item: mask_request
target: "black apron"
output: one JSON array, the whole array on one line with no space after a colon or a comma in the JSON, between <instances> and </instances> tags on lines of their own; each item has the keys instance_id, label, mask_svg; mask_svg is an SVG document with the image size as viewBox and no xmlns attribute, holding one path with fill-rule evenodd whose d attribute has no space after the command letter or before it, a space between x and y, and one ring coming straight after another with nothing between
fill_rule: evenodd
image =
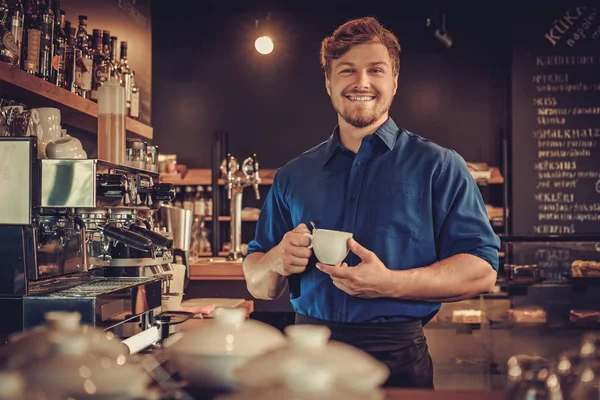
<instances>
[{"instance_id":1,"label":"black apron","mask_svg":"<svg viewBox=\"0 0 600 400\"><path fill-rule=\"evenodd\" d=\"M423 322L419 320L404 322L376 323L339 323L313 318L296 313L295 324L327 325L331 331L331 339L351 345L368 353L381 362L387 365L390 370L390 375L383 387L400 387L433 388L433 365L423 331Z\"/></svg>"}]
</instances>

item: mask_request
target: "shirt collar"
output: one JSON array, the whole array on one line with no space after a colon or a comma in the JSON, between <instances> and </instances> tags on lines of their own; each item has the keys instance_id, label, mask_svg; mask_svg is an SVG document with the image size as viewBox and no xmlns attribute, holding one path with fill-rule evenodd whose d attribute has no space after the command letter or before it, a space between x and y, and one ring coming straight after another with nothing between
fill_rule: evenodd
<instances>
[{"instance_id":1,"label":"shirt collar","mask_svg":"<svg viewBox=\"0 0 600 400\"><path fill-rule=\"evenodd\" d=\"M382 124L378 130L373 134L379 137L386 146L391 150L394 148L397 138L397 134L399 129L391 117L389 117L384 124ZM335 127L333 132L327 142L326 149L326 153L323 165L327 164L334 154L336 149L347 150L342 145L339 138L339 125Z\"/></svg>"}]
</instances>

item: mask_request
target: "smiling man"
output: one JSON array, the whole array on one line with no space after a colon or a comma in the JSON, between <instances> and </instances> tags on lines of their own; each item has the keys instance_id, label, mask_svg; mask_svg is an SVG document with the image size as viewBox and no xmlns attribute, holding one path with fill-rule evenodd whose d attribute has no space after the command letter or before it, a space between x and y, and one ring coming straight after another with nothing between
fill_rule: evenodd
<instances>
[{"instance_id":1,"label":"smiling man","mask_svg":"<svg viewBox=\"0 0 600 400\"><path fill-rule=\"evenodd\" d=\"M249 245L243 266L248 288L253 296L263 299L276 299L289 287L291 302L296 314L296 323L326 325L332 330L332 338L362 349L388 365L391 373L386 386L433 387L433 366L422 327L438 312L441 302L459 301L490 291L495 284L498 261L499 240L492 230L481 195L462 158L455 152L397 126L388 114L398 86L400 44L395 36L371 17L348 21L322 42L321 59L325 74L325 85L338 118L338 124L329 139L288 163L278 171L259 218L255 238ZM319 228L354 232L349 242L350 252L343 264L334 266L318 263L310 251L307 224L314 220Z\"/></svg>"}]
</instances>

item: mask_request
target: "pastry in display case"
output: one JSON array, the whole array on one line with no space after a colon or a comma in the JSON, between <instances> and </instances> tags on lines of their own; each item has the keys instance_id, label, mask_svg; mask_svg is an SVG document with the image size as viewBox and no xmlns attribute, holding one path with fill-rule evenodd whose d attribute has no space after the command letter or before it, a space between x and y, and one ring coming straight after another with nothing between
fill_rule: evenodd
<instances>
[{"instance_id":1,"label":"pastry in display case","mask_svg":"<svg viewBox=\"0 0 600 400\"><path fill-rule=\"evenodd\" d=\"M577 278L581 278L588 277L596 278L600 277L600 261L596 261L586 260L588 261L580 260L574 260L571 265L571 277Z\"/></svg>"},{"instance_id":2,"label":"pastry in display case","mask_svg":"<svg viewBox=\"0 0 600 400\"><path fill-rule=\"evenodd\" d=\"M453 310L452 315L452 323L482 323L482 311L473 309L456 309L458 310Z\"/></svg>"},{"instance_id":3,"label":"pastry in display case","mask_svg":"<svg viewBox=\"0 0 600 400\"><path fill-rule=\"evenodd\" d=\"M532 306L530 307L522 307L509 309L507 310L508 316L509 321L516 323L547 323L546 313L544 309L540 307Z\"/></svg>"},{"instance_id":4,"label":"pastry in display case","mask_svg":"<svg viewBox=\"0 0 600 400\"><path fill-rule=\"evenodd\" d=\"M540 280L539 268L537 264L525 264L521 265L517 264L504 264L504 272L505 278L509 281L517 283L531 283L536 282Z\"/></svg>"}]
</instances>

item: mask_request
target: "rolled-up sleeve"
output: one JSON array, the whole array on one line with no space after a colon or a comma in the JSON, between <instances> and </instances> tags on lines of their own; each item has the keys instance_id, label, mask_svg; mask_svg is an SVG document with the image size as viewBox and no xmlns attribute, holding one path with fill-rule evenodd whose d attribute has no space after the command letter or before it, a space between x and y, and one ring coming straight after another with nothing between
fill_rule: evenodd
<instances>
[{"instance_id":1,"label":"rolled-up sleeve","mask_svg":"<svg viewBox=\"0 0 600 400\"><path fill-rule=\"evenodd\" d=\"M293 229L289 209L287 206L281 190L281 174L278 172L275 176L274 181L266 197L257 222L255 237L248 245L246 256L254 252L267 252L280 243L285 233Z\"/></svg>"},{"instance_id":2,"label":"rolled-up sleeve","mask_svg":"<svg viewBox=\"0 0 600 400\"><path fill-rule=\"evenodd\" d=\"M469 171L464 159L454 151L449 150L440 174L434 183L434 196L433 203L435 222L436 247L438 259L444 259L454 255L464 253L473 255L485 260L497 271L499 263L498 256L500 240L493 230L489 220L482 196L476 183Z\"/></svg>"}]
</instances>

